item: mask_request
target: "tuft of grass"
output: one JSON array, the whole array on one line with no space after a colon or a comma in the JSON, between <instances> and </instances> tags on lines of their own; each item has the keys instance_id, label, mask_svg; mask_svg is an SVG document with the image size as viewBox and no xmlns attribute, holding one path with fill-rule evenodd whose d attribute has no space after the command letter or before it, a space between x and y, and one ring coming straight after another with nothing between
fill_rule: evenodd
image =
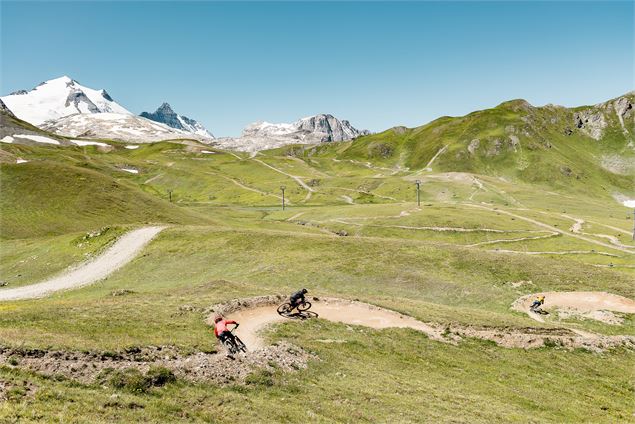
<instances>
[{"instance_id":1,"label":"tuft of grass","mask_svg":"<svg viewBox=\"0 0 635 424\"><path fill-rule=\"evenodd\" d=\"M109 385L114 388L140 394L147 393L154 387L161 387L176 381L176 377L170 369L160 366L153 366L144 374L138 369L133 367L122 369L105 368L97 377L98 382Z\"/></svg>"}]
</instances>

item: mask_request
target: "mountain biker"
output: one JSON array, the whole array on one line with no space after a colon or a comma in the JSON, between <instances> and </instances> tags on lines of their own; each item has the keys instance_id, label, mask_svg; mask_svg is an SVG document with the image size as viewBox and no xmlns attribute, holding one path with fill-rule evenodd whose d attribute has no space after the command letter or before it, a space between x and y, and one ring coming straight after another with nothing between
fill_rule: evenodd
<instances>
[{"instance_id":1,"label":"mountain biker","mask_svg":"<svg viewBox=\"0 0 635 424\"><path fill-rule=\"evenodd\" d=\"M292 308L296 307L300 304L305 302L305 294L309 292L306 290L308 289L304 288L300 290L299 290L291 295L289 300L292 307Z\"/></svg>"},{"instance_id":2,"label":"mountain biker","mask_svg":"<svg viewBox=\"0 0 635 424\"><path fill-rule=\"evenodd\" d=\"M545 300L545 296L543 295L539 295L534 301L530 307L530 310L535 310L544 304Z\"/></svg>"},{"instance_id":3,"label":"mountain biker","mask_svg":"<svg viewBox=\"0 0 635 424\"><path fill-rule=\"evenodd\" d=\"M227 325L234 324L236 329L239 325L236 321L224 319L222 316L219 315L214 318L215 325L214 328L214 334L222 343L226 343L227 340L233 338L234 336L228 328Z\"/></svg>"}]
</instances>

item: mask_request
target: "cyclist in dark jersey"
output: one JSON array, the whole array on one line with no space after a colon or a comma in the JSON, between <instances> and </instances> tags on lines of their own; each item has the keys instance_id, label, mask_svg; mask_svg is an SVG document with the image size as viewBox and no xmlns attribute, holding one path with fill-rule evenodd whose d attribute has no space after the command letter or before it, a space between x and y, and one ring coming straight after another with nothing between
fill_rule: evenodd
<instances>
[{"instance_id":1,"label":"cyclist in dark jersey","mask_svg":"<svg viewBox=\"0 0 635 424\"><path fill-rule=\"evenodd\" d=\"M304 302L305 302L305 294L308 293L307 289L303 288L303 289L299 290L291 295L289 300L291 305L293 308Z\"/></svg>"}]
</instances>

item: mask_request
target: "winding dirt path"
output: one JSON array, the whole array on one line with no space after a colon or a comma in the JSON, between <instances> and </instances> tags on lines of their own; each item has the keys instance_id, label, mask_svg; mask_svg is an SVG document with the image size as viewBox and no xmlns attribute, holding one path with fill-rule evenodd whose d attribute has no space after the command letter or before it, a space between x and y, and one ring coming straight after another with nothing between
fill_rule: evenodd
<instances>
[{"instance_id":1,"label":"winding dirt path","mask_svg":"<svg viewBox=\"0 0 635 424\"><path fill-rule=\"evenodd\" d=\"M562 230L558 228L540 221L521 215L516 214L499 208L492 208L487 206L474 204L464 203L465 206L478 208L507 215L528 222L532 223L540 227L572 237L577 238L596 245L624 252L633 255L635 252L631 249L626 248L598 241L589 237L576 233Z\"/></svg>"},{"instance_id":2,"label":"winding dirt path","mask_svg":"<svg viewBox=\"0 0 635 424\"><path fill-rule=\"evenodd\" d=\"M225 175L219 173L208 171L207 174L218 176L227 180L239 187L246 190L261 194L262 195L274 197L278 199L282 199L282 197L273 193L269 193L246 185L235 179ZM287 198L286 203L290 205L291 203Z\"/></svg>"},{"instance_id":3,"label":"winding dirt path","mask_svg":"<svg viewBox=\"0 0 635 424\"><path fill-rule=\"evenodd\" d=\"M253 158L253 160L269 168L294 180L302 187L306 190L311 193L315 191L314 189L309 186L299 177L285 172L259 159L257 159Z\"/></svg>"},{"instance_id":4,"label":"winding dirt path","mask_svg":"<svg viewBox=\"0 0 635 424\"><path fill-rule=\"evenodd\" d=\"M317 313L319 318L348 324L365 326L378 329L391 328L410 328L425 333L430 339L441 342L456 344L464 338L476 338L492 341L502 347L527 349L548 346L550 342L569 349L582 348L597 352L619 346L635 349L635 336L607 336L564 327L526 328L507 328L485 327L447 323L443 324L422 322L397 312L361 302L334 298L323 298L319 301L311 300L313 306L310 311ZM235 331L247 345L249 350L257 352L266 347L260 333L269 325L289 320L278 315L276 311L276 306L286 300L286 295L271 295L252 298L236 299L224 304L215 305L208 310L212 313L206 317L206 324L213 325L214 315L219 314L238 321L241 326ZM514 303L519 308L524 308L525 296ZM553 302L556 298L556 294L551 295ZM609 297L614 296L606 293L601 294ZM630 299L622 298L634 304Z\"/></svg>"},{"instance_id":5,"label":"winding dirt path","mask_svg":"<svg viewBox=\"0 0 635 424\"><path fill-rule=\"evenodd\" d=\"M529 308L533 300L539 295L545 296L545 302L542 309L565 309L584 316L602 321L601 317L597 312L602 311L606 311L628 313L635 313L635 301L625 297L605 292L542 292L524 296L516 300L512 305L512 309L522 312L526 312L528 316L537 321L544 322L544 319L540 315L530 312Z\"/></svg>"},{"instance_id":6,"label":"winding dirt path","mask_svg":"<svg viewBox=\"0 0 635 424\"><path fill-rule=\"evenodd\" d=\"M58 291L78 288L99 281L131 261L164 227L153 226L138 229L128 232L121 237L109 248L103 253L91 261L86 262L67 272L42 282L22 287L0 290L0 301L28 299L44 297Z\"/></svg>"},{"instance_id":7,"label":"winding dirt path","mask_svg":"<svg viewBox=\"0 0 635 424\"><path fill-rule=\"evenodd\" d=\"M318 314L320 318L336 322L365 326L378 329L391 328L411 328L423 332L433 339L443 341L439 330L432 327L411 317L392 311L361 302L336 299L325 299L320 301L313 301L312 311ZM277 314L276 305L268 305L245 309L229 314L229 318L237 321L241 324L235 333L252 349L264 347L264 342L258 333L268 325L289 320Z\"/></svg>"},{"instance_id":8,"label":"winding dirt path","mask_svg":"<svg viewBox=\"0 0 635 424\"><path fill-rule=\"evenodd\" d=\"M575 233L580 234L602 238L606 239L613 244L620 247L630 249L635 249L635 246L628 245L624 244L616 237L611 235L595 233L591 233L582 231L582 227L585 222L583 219L573 217L565 214L561 214L561 216L575 221L575 223L570 227L570 231ZM608 227L620 231L622 231L614 227Z\"/></svg>"},{"instance_id":9,"label":"winding dirt path","mask_svg":"<svg viewBox=\"0 0 635 424\"><path fill-rule=\"evenodd\" d=\"M430 171L433 169L431 167L432 165L438 157L446 151L448 147L448 145L445 145L436 152L436 153L427 164L424 169Z\"/></svg>"}]
</instances>

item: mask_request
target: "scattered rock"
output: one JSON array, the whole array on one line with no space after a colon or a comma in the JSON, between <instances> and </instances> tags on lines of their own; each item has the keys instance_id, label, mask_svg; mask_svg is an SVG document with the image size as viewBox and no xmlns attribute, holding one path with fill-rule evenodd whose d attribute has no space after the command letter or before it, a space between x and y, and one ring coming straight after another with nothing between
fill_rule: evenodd
<instances>
[{"instance_id":1,"label":"scattered rock","mask_svg":"<svg viewBox=\"0 0 635 424\"><path fill-rule=\"evenodd\" d=\"M478 139L474 139L469 143L468 148L467 148L470 154L474 155L479 147L480 143L480 140Z\"/></svg>"},{"instance_id":2,"label":"scattered rock","mask_svg":"<svg viewBox=\"0 0 635 424\"><path fill-rule=\"evenodd\" d=\"M508 282L504 284L510 285L514 288L517 288L525 286L532 286L535 284L530 280L526 280L528 281L522 280L514 282Z\"/></svg>"},{"instance_id":3,"label":"scattered rock","mask_svg":"<svg viewBox=\"0 0 635 424\"><path fill-rule=\"evenodd\" d=\"M27 397L32 398L36 392L38 387L34 384L26 380L20 381L8 381L0 379L0 402L7 401L13 401L18 402Z\"/></svg>"},{"instance_id":4,"label":"scattered rock","mask_svg":"<svg viewBox=\"0 0 635 424\"><path fill-rule=\"evenodd\" d=\"M204 311L204 308L187 304L179 306L178 310L182 313L189 312L200 312Z\"/></svg>"},{"instance_id":5,"label":"scattered rock","mask_svg":"<svg viewBox=\"0 0 635 424\"><path fill-rule=\"evenodd\" d=\"M347 231L345 230L340 230L334 233L339 236L345 237L349 235Z\"/></svg>"},{"instance_id":6,"label":"scattered rock","mask_svg":"<svg viewBox=\"0 0 635 424\"><path fill-rule=\"evenodd\" d=\"M318 358L284 341L258 350L235 356L230 367L227 366L227 358L223 354L197 352L193 354L182 354L175 346L150 346L113 352L58 351L52 350L27 350L0 346L0 364L6 364L9 357L19 357L20 367L28 370L46 375L72 379L83 383L90 384L101 381L110 385L110 377L116 377L117 382L135 388L141 388L165 384L172 380L172 376L190 381L210 381L219 384L228 384L243 383L246 376L258 369L266 369L272 371L276 369L289 372L307 367L308 360ZM0 385L0 397L3 389Z\"/></svg>"},{"instance_id":7,"label":"scattered rock","mask_svg":"<svg viewBox=\"0 0 635 424\"><path fill-rule=\"evenodd\" d=\"M136 292L132 290L126 289L118 289L111 292L111 296L115 297L118 296L122 296L131 294L135 294Z\"/></svg>"}]
</instances>

